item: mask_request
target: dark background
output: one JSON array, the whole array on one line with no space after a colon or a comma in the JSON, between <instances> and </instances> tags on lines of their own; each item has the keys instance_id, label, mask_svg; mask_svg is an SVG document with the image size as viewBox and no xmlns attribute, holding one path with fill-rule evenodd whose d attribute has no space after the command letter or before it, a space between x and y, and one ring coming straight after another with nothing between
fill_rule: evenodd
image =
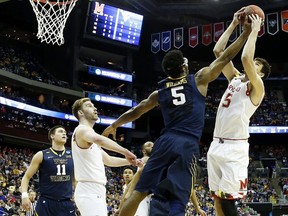
<instances>
[{"instance_id":1,"label":"dark background","mask_svg":"<svg viewBox=\"0 0 288 216\"><path fill-rule=\"evenodd\" d=\"M201 25L231 20L235 12L242 7L251 4L255 4L261 7L266 14L272 12L279 12L279 32L275 35L270 35L266 32L262 37L258 38L255 56L266 58L272 64L272 72L271 77L288 77L288 33L281 30L280 11L288 9L288 2L284 0L262 0L256 1L224 0L215 1L209 0L147 0L143 1L133 0L120 1L114 0L100 1L104 3L144 15L144 20L139 48L133 49L120 43L110 44L111 41L93 40L85 38L85 24L89 0L79 0L68 18L64 32L65 44L61 46L42 43L36 38L37 28L36 17L28 0L0 0L0 25L1 43L18 43L37 54L42 65L59 79L69 82L72 86L77 87L78 73L83 67L81 56L90 56L95 58L103 65L110 60L125 68L127 72L133 74L135 78L134 85L139 88L153 86L163 77L160 65L165 52L161 51L156 54L151 53L151 34L179 27L184 27L184 45L181 49L188 58L191 72L195 71L203 66L207 65L215 59L212 51L215 44L214 42L207 46L201 44L201 29L199 33L199 44L194 48L188 47L188 27L199 26L200 30ZM150 130L151 134L157 136L163 126L162 119L157 109L144 116L142 121L137 121L136 127L142 130ZM287 139L287 135L268 135L252 135L251 139L260 139L264 137L263 142L271 141ZM211 130L204 130L204 139L211 139ZM234 63L241 68L240 59L240 54L234 58ZM287 99L287 87L285 95ZM287 79L282 82L287 83Z\"/></svg>"}]
</instances>

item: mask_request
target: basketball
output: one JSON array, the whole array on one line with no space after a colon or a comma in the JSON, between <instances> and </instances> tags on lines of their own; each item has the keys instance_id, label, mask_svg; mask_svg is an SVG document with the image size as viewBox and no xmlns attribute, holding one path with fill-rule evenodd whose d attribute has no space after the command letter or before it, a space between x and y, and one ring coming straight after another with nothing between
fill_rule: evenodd
<instances>
[{"instance_id":1,"label":"basketball","mask_svg":"<svg viewBox=\"0 0 288 216\"><path fill-rule=\"evenodd\" d=\"M253 14L257 14L260 18L261 17L264 23L265 18L265 14L264 12L259 6L255 5L250 5L246 6L246 7L242 16L240 16L240 19L242 23L243 23L245 19L245 15L246 16Z\"/></svg>"}]
</instances>

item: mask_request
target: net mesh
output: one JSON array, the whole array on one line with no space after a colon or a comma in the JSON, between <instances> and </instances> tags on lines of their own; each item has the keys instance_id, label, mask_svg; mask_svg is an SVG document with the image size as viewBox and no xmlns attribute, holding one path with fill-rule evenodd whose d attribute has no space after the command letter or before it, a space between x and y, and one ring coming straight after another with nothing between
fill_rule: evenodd
<instances>
[{"instance_id":1,"label":"net mesh","mask_svg":"<svg viewBox=\"0 0 288 216\"><path fill-rule=\"evenodd\" d=\"M64 38L63 33L66 22L69 16L77 1L78 0L54 0L52 3L48 0L29 0L32 6L36 16L38 24L37 38L41 40L41 42L45 42L48 44L52 43L53 45L56 44L60 45L64 44Z\"/></svg>"}]
</instances>

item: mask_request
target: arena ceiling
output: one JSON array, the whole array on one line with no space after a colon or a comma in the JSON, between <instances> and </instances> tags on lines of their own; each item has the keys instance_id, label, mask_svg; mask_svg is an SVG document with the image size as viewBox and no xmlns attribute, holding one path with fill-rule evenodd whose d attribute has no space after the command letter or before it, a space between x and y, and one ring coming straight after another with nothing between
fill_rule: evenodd
<instances>
[{"instance_id":1,"label":"arena ceiling","mask_svg":"<svg viewBox=\"0 0 288 216\"><path fill-rule=\"evenodd\" d=\"M114 5L124 6L144 15L150 19L156 19L165 22L174 23L176 24L180 22L188 25L197 23L207 22L224 19L224 18L229 17L236 11L242 7L250 4L254 4L260 6L264 11L277 8L288 6L288 0L140 0L127 0L119 2L119 0L107 0L106 2L110 4L116 4Z\"/></svg>"},{"instance_id":2,"label":"arena ceiling","mask_svg":"<svg viewBox=\"0 0 288 216\"><path fill-rule=\"evenodd\" d=\"M288 0L119 0L98 0L101 2L131 10L144 15L146 19L156 20L173 24L173 23L177 24L180 23L189 25L192 24L197 24L205 22L209 22L223 19L232 15L236 11L242 7L251 4L255 4L261 7L264 11L277 8L288 6ZM6 8L20 8L19 11L24 12L28 16L22 16L21 19L24 20L31 19L30 14L34 14L28 0L0 0L0 13L5 13L5 11L11 11ZM89 0L79 0L77 1L83 5L88 4ZM7 15L16 16L18 12L16 10L15 13L11 12L7 13ZM84 6L82 12L86 13L87 7ZM57 0L50 0L55 1Z\"/></svg>"}]
</instances>

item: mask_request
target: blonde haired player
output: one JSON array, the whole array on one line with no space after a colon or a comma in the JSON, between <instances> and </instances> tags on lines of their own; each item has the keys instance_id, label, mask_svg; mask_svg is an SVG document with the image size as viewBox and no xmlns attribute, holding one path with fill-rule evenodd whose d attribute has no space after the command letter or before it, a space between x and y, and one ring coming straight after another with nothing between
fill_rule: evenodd
<instances>
[{"instance_id":1,"label":"blonde haired player","mask_svg":"<svg viewBox=\"0 0 288 216\"><path fill-rule=\"evenodd\" d=\"M77 182L74 196L75 198L75 202L82 216L107 216L106 191L106 182L107 182L104 165L115 167L130 165L142 165L141 161L137 160L135 155L115 142L110 139L95 132L93 127L98 118L97 108L94 107L94 105L89 98L83 98L75 101L72 107L73 115L79 120L79 125L74 130L71 142L74 165L75 178ZM127 158L113 157L106 153L102 148L119 153L125 156Z\"/></svg>"},{"instance_id":2,"label":"blonde haired player","mask_svg":"<svg viewBox=\"0 0 288 216\"><path fill-rule=\"evenodd\" d=\"M249 122L251 117L262 102L265 92L263 80L269 76L270 72L270 66L266 60L261 58L254 58L256 40L263 20L257 15L248 15L252 22L251 27L252 30L244 47L241 58L244 69L244 75L238 77L239 71L233 65L231 61L223 68L223 73L229 82L228 86L221 99L217 112L214 133L214 138L208 151L207 158L208 177L209 187L215 199L215 208L217 216L238 216L235 200L241 198L246 195L248 181L249 145L248 141L249 135ZM239 11L234 14L233 21L217 42L214 49L216 57L220 56L224 50L230 36L235 28L239 23ZM248 24L248 18L246 15L244 28L250 28L250 24Z\"/></svg>"}]
</instances>

